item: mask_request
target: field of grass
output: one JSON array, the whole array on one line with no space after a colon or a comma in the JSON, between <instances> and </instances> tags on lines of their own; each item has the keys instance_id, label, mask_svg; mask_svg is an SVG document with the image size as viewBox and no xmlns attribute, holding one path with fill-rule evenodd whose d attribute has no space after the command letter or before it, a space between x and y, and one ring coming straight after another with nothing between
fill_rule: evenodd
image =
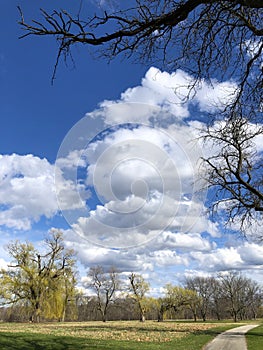
<instances>
[{"instance_id":1,"label":"field of grass","mask_svg":"<svg viewBox=\"0 0 263 350\"><path fill-rule=\"evenodd\" d=\"M263 324L262 322L260 326L253 329L246 334L246 337L248 350L262 350L263 348Z\"/></svg>"},{"instance_id":2,"label":"field of grass","mask_svg":"<svg viewBox=\"0 0 263 350\"><path fill-rule=\"evenodd\" d=\"M169 321L160 323L152 321L142 323L135 321L114 321L106 323L96 322L87 322L30 324L4 323L0 324L0 350L75 350L79 349L86 350L102 349L107 350L136 350L140 349L151 350L201 350L203 345L210 341L218 334L224 330L238 326L238 324L228 323L175 322ZM252 346L253 350L257 349Z\"/></svg>"}]
</instances>

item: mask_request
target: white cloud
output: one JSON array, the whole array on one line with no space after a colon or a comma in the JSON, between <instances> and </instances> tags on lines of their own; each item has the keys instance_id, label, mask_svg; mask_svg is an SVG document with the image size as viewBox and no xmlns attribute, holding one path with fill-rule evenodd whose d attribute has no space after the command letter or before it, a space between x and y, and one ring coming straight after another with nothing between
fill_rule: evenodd
<instances>
[{"instance_id":1,"label":"white cloud","mask_svg":"<svg viewBox=\"0 0 263 350\"><path fill-rule=\"evenodd\" d=\"M40 216L44 215L49 218L53 216L57 210L57 206L54 182L54 167L45 159L41 159L32 155L21 156L16 154L11 155L0 155L0 176L1 180L0 187L0 204L3 208L0 214L0 224L8 227L12 227L25 230L31 228L31 221L38 221Z\"/></svg>"},{"instance_id":2,"label":"white cloud","mask_svg":"<svg viewBox=\"0 0 263 350\"><path fill-rule=\"evenodd\" d=\"M103 266L107 269L114 265L121 272L123 276L128 275L131 271L140 273L147 277L152 287L152 292L160 296L160 292L166 283L170 282L174 284L183 282L185 277L195 275L205 276L214 275L221 271L228 271L233 270L246 271L248 276L254 279L255 276L259 283L262 279L263 253L263 247L258 246L257 244L239 241L236 247L217 247L216 243L208 236L204 237L197 233L186 233L164 232L157 237L146 244L132 248L119 250L96 246L84 240L73 231L69 230L65 232L67 244L75 249L82 264L87 267L99 265Z\"/></svg>"},{"instance_id":3,"label":"white cloud","mask_svg":"<svg viewBox=\"0 0 263 350\"><path fill-rule=\"evenodd\" d=\"M189 116L188 106L185 102L189 92L189 87L193 82L193 78L186 73L180 70L170 74L166 72L162 72L158 69L152 67L147 72L141 83L141 86L127 89L121 96L121 100L124 102L132 102L148 104L149 105L162 107L163 111L168 111L178 118L185 118Z\"/></svg>"},{"instance_id":4,"label":"white cloud","mask_svg":"<svg viewBox=\"0 0 263 350\"><path fill-rule=\"evenodd\" d=\"M239 253L241 258L247 266L248 268L253 266L262 268L263 264L263 246L260 246L254 243L245 243L245 244L237 249Z\"/></svg>"},{"instance_id":5,"label":"white cloud","mask_svg":"<svg viewBox=\"0 0 263 350\"><path fill-rule=\"evenodd\" d=\"M154 266L158 266L162 268L166 266L184 265L185 266L189 264L192 252L208 252L216 246L205 238L198 234L191 234L168 232L161 233L157 238L152 240L146 244L126 249L112 249L101 246L95 246L90 242L83 239L71 229L65 232L67 244L75 249L81 262L86 266L101 265L108 267L115 266L121 271L144 271L153 270Z\"/></svg>"},{"instance_id":6,"label":"white cloud","mask_svg":"<svg viewBox=\"0 0 263 350\"><path fill-rule=\"evenodd\" d=\"M235 248L232 247L228 248L221 248L217 250L213 250L209 253L204 254L201 252L192 252L191 257L197 261L200 268L207 271L221 271L235 269L241 269L243 265L243 262L238 252Z\"/></svg>"},{"instance_id":7,"label":"white cloud","mask_svg":"<svg viewBox=\"0 0 263 350\"><path fill-rule=\"evenodd\" d=\"M5 269L5 271L8 267L8 264L7 263L4 259L0 258L0 269Z\"/></svg>"},{"instance_id":8,"label":"white cloud","mask_svg":"<svg viewBox=\"0 0 263 350\"><path fill-rule=\"evenodd\" d=\"M248 56L252 58L253 57L258 54L259 51L262 46L263 43L262 40L258 39L254 40L246 40L243 46Z\"/></svg>"},{"instance_id":9,"label":"white cloud","mask_svg":"<svg viewBox=\"0 0 263 350\"><path fill-rule=\"evenodd\" d=\"M149 190L153 189L161 191L165 185L165 191L177 190L179 193L181 188L185 186L184 191L191 191L193 179L200 154L192 152L191 157L186 152L188 146L190 129L185 128L188 132L183 139L179 138L180 128L178 128L178 136L174 129L174 138L162 129L154 129L146 126L143 126L132 129L118 130L103 140L90 144L85 153L89 165L87 171L88 172L87 185L94 185L99 194L107 200L115 200L114 192L118 198L121 194L125 197L131 193L131 186L137 180L144 181L147 185Z\"/></svg>"},{"instance_id":10,"label":"white cloud","mask_svg":"<svg viewBox=\"0 0 263 350\"><path fill-rule=\"evenodd\" d=\"M102 265L106 267L115 266L123 272L138 271L144 274L154 276L156 267L159 275L158 281L160 289L166 283L167 269L183 274L186 267L190 270L195 268L202 273L233 269L257 268L262 265L262 250L258 245L244 244L239 247L218 247L220 228L218 223L212 223L205 215L204 196L196 195L196 191L203 187L204 183L197 182L200 156L213 153L211 144L202 149L197 139L199 133L195 127L202 128L203 124L195 119L195 115L190 115L190 107L195 109L200 120L200 111L214 112L220 109L225 102L232 98L236 88L236 83L213 81L211 85L201 79L196 86L196 90L189 91L189 84L193 82L193 78L181 70L169 74L153 67L148 70L140 85L123 91L119 100L102 102L99 109L87 114L85 118L73 127L62 144L56 166L43 159L31 155L21 156L15 154L10 156L0 156L0 225L23 230L29 229L43 215L51 219L60 208L68 221L75 230L66 231L66 244L76 250L79 258L84 266ZM262 150L262 141L260 136L256 141ZM124 123L133 123L129 127ZM0 265L6 263L0 259ZM189 93L192 100L188 99Z\"/></svg>"},{"instance_id":11,"label":"white cloud","mask_svg":"<svg viewBox=\"0 0 263 350\"><path fill-rule=\"evenodd\" d=\"M215 80L209 84L204 81L200 82L201 87L197 89L196 94L193 100L193 102L197 103L199 107L200 111L209 112L213 113L217 111L222 109L232 101L233 101L235 96L237 92L237 83L229 81L225 82L219 82Z\"/></svg>"},{"instance_id":12,"label":"white cloud","mask_svg":"<svg viewBox=\"0 0 263 350\"><path fill-rule=\"evenodd\" d=\"M58 168L63 169L67 168L72 169L74 169L78 167L85 166L85 162L83 158L82 157L82 150L72 150L67 156L67 157L62 158L58 158L56 162Z\"/></svg>"},{"instance_id":13,"label":"white cloud","mask_svg":"<svg viewBox=\"0 0 263 350\"><path fill-rule=\"evenodd\" d=\"M76 201L76 186L71 181L63 179L63 173L58 171L56 178L56 187L55 184L55 167L47 161L31 154L25 155L11 154L13 155L0 155L0 204L1 208L0 215L0 225L21 230L29 230L33 222L38 222L42 216L51 218L58 212L57 193L60 194L61 201L64 205L63 208L73 208L80 200ZM82 193L82 186L78 184L78 193Z\"/></svg>"},{"instance_id":14,"label":"white cloud","mask_svg":"<svg viewBox=\"0 0 263 350\"><path fill-rule=\"evenodd\" d=\"M167 266L177 265L182 265L187 266L189 262L189 261L186 257L186 256L179 255L176 251L173 251L169 249L163 249L165 250L161 250L153 251L150 256L152 261L154 261L154 265L164 268Z\"/></svg>"},{"instance_id":15,"label":"white cloud","mask_svg":"<svg viewBox=\"0 0 263 350\"><path fill-rule=\"evenodd\" d=\"M180 249L184 251L184 252L189 251L189 252L196 251L211 251L212 248L215 248L215 245L211 243L208 239L203 238L200 234L194 233L178 233L170 232L168 231L159 236L157 242L162 240L163 245L168 247L172 249Z\"/></svg>"},{"instance_id":16,"label":"white cloud","mask_svg":"<svg viewBox=\"0 0 263 350\"><path fill-rule=\"evenodd\" d=\"M191 252L191 257L198 263L200 268L206 271L211 271L216 272L220 271L237 270L245 270L262 268L263 264L263 247L258 245L254 243L249 243L247 242L243 244L241 243L236 247L226 247L212 250L208 253L196 252Z\"/></svg>"},{"instance_id":17,"label":"white cloud","mask_svg":"<svg viewBox=\"0 0 263 350\"><path fill-rule=\"evenodd\" d=\"M205 219L199 217L204 210L203 203L203 197L195 197L195 192L201 187L196 180L201 152L197 140L193 140L191 133L192 128L184 124L175 124L166 129L160 128L154 128L144 125L129 127L118 128L89 143L86 149L79 152L87 163L86 174L81 181L95 190L100 202L93 211L86 212L86 216L79 212L79 219L71 224L82 235L97 243L109 246L120 247L144 243L157 235L169 225L174 229L188 231L193 227L197 230L208 228L211 232L212 225ZM217 234L214 227L212 235Z\"/></svg>"},{"instance_id":18,"label":"white cloud","mask_svg":"<svg viewBox=\"0 0 263 350\"><path fill-rule=\"evenodd\" d=\"M129 88L121 94L120 100L114 101L105 100L100 104L101 110L94 113L104 115L106 124L115 124L128 122L141 123L145 123L149 122L150 118L161 124L170 119L180 121L190 116L189 108L191 104L198 105L201 112L215 112L225 107L225 105L232 101L237 91L237 84L231 81L221 82L214 80L209 84L204 80L195 81L193 77L181 70L171 73L163 72L152 66L146 73L139 86Z\"/></svg>"},{"instance_id":19,"label":"white cloud","mask_svg":"<svg viewBox=\"0 0 263 350\"><path fill-rule=\"evenodd\" d=\"M148 70L140 85L123 92L119 100L102 102L99 109L87 114L85 118L71 131L63 143L70 149L61 148L62 157L56 162L59 168L63 167L63 176L78 184L76 188L76 204L74 214L68 214L70 206L61 204L66 219L81 236L95 243L110 247L125 247L144 244L168 229L177 232L200 233L204 231L215 237L219 237L218 226L211 223L203 214L205 209L203 204L205 196L196 196L197 190L205 187L204 182L197 181L202 151L197 139L198 133L194 128L194 122L184 123L183 120L189 116L189 108L191 104L203 111L214 111L220 109L225 102L232 98L236 88L235 83L213 81L210 85L201 79L196 85L195 90L189 88L195 79L181 70L169 74L153 67ZM93 135L89 141L85 137L95 120L104 126L98 135ZM80 169L83 177L79 179L76 167ZM81 143L79 139L86 140Z\"/></svg>"}]
</instances>

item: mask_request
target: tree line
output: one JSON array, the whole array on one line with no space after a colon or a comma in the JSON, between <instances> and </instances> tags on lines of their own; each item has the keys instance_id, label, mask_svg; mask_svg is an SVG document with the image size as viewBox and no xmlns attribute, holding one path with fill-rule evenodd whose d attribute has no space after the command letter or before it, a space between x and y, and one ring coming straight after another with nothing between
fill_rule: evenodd
<instances>
[{"instance_id":1,"label":"tree line","mask_svg":"<svg viewBox=\"0 0 263 350\"><path fill-rule=\"evenodd\" d=\"M60 231L53 230L45 240L42 248L37 250L31 242L24 243L19 241L11 242L7 247L11 262L6 269L0 269L0 298L2 306L0 310L0 319L4 321L29 321L33 322L50 321L74 321L101 320L105 322L109 320L129 320L138 319L143 322L147 319L154 319L160 321L167 319L182 318L206 321L208 319L215 319L219 320L232 317L234 321L246 319L254 319L263 315L263 292L258 283L237 272L223 273L213 277L203 277L197 276L187 277L181 286L169 283L164 286L164 297L149 297L150 285L141 274L132 272L124 277L114 266L107 270L100 266L90 267L87 274L87 279L84 285L86 293L77 286L77 272L75 254L73 250L65 247L63 235Z\"/></svg>"}]
</instances>

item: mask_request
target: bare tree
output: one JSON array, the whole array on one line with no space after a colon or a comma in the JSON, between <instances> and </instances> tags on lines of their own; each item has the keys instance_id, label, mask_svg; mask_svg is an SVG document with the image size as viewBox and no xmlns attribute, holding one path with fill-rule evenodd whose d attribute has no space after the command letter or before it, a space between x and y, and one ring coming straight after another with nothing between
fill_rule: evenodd
<instances>
[{"instance_id":1,"label":"bare tree","mask_svg":"<svg viewBox=\"0 0 263 350\"><path fill-rule=\"evenodd\" d=\"M91 277L91 281L89 285L96 292L97 300L97 307L101 315L103 322L106 322L107 318L107 313L109 305L114 301L115 295L120 286L120 282L117 270L113 267L107 272L100 266L90 267L88 275Z\"/></svg>"},{"instance_id":2,"label":"bare tree","mask_svg":"<svg viewBox=\"0 0 263 350\"><path fill-rule=\"evenodd\" d=\"M257 138L263 133L263 126L250 123L247 119L240 116L230 120L218 122L211 127L208 127L205 133L204 138L209 144L213 143L214 154L204 159L205 161L202 173L211 188L213 189L214 197L211 207L213 213L224 211L227 215L227 222L238 222L238 227L245 231L249 224L254 221L262 219L263 205L263 179L262 175L263 163L262 155L258 151L256 145Z\"/></svg>"},{"instance_id":3,"label":"bare tree","mask_svg":"<svg viewBox=\"0 0 263 350\"><path fill-rule=\"evenodd\" d=\"M206 321L208 309L209 309L212 301L212 297L214 293L216 282L214 278L212 277L202 277L196 276L198 277L187 278L186 281L186 287L191 290L196 292L200 299L199 306L198 304L199 308L201 315L201 316L204 322Z\"/></svg>"},{"instance_id":4,"label":"bare tree","mask_svg":"<svg viewBox=\"0 0 263 350\"><path fill-rule=\"evenodd\" d=\"M210 0L176 0L172 1L164 0L137 0L132 8L123 7L117 11L112 13L105 12L88 18L81 18L80 12L75 16L64 10L55 10L49 13L41 9L42 19L38 20L33 20L31 24L25 21L23 13L20 8L21 19L19 23L26 32L21 37L30 35L55 37L59 45L57 63L62 54L66 59L71 53L71 47L77 44L96 46L101 46L100 54L112 58L122 53L133 55L139 55L139 59L148 61L152 59L155 63L159 60L171 69L182 67L187 70L197 78L210 78L214 76L239 76L240 86L237 102L246 90L246 86L252 87L254 92L261 87L262 74L260 62L263 45L259 38L263 36L262 19L263 1L257 0L214 1ZM252 76L254 72L258 72L256 82ZM245 93L251 96L252 91Z\"/></svg>"},{"instance_id":5,"label":"bare tree","mask_svg":"<svg viewBox=\"0 0 263 350\"><path fill-rule=\"evenodd\" d=\"M248 297L248 303L247 307L249 308L248 313L249 314L248 317L251 318L256 319L259 310L262 305L263 299L263 293L262 289L256 282L251 280L249 284L248 285L248 291L247 289Z\"/></svg>"},{"instance_id":6,"label":"bare tree","mask_svg":"<svg viewBox=\"0 0 263 350\"><path fill-rule=\"evenodd\" d=\"M234 272L230 272L229 274L220 276L222 287L223 292L228 299L230 303L229 310L232 316L234 321L236 322L238 318L243 319L250 308L254 318L255 315L254 308L262 297L260 290L256 282L252 281L241 274Z\"/></svg>"}]
</instances>

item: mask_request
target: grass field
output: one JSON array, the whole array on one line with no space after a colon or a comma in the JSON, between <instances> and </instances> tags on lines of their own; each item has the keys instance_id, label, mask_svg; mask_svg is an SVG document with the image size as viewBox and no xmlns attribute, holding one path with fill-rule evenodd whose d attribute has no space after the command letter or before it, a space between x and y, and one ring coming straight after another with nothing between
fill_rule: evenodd
<instances>
[{"instance_id":1,"label":"grass field","mask_svg":"<svg viewBox=\"0 0 263 350\"><path fill-rule=\"evenodd\" d=\"M248 350L262 350L263 348L263 323L258 327L253 329L247 333L246 337Z\"/></svg>"},{"instance_id":2,"label":"grass field","mask_svg":"<svg viewBox=\"0 0 263 350\"><path fill-rule=\"evenodd\" d=\"M228 323L174 322L170 321L160 323L152 321L148 321L144 323L133 321L116 321L104 323L100 322L64 323L27 324L7 323L0 324L0 350L75 350L79 349L84 350L104 349L105 350L136 350L140 349L151 350L201 350L203 345L208 342L221 332L225 330L240 325L238 324ZM261 342L261 347L257 348L251 347L251 350L259 349L263 348Z\"/></svg>"}]
</instances>

